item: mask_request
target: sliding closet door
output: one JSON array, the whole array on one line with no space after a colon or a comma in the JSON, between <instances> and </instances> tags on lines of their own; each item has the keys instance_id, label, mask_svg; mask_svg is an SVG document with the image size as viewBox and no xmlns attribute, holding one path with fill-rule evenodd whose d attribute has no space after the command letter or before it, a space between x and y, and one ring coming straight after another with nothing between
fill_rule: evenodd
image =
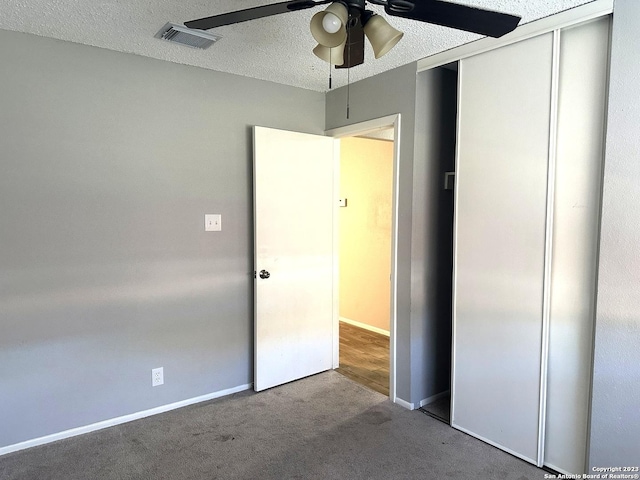
<instances>
[{"instance_id":1,"label":"sliding closet door","mask_svg":"<svg viewBox=\"0 0 640 480\"><path fill-rule=\"evenodd\" d=\"M456 185L453 382L452 425L531 462L537 463L538 446L542 337L542 320L546 207L552 71L552 34L547 34L469 58L461 60L459 75L459 122Z\"/></svg>"},{"instance_id":2,"label":"sliding closet door","mask_svg":"<svg viewBox=\"0 0 640 480\"><path fill-rule=\"evenodd\" d=\"M609 16L589 23L561 31L560 36L557 154L556 158L550 308L550 330L545 458L545 464L561 472L577 474L585 472L585 464L591 369L593 319L595 315L595 291L601 186L609 43Z\"/></svg>"}]
</instances>

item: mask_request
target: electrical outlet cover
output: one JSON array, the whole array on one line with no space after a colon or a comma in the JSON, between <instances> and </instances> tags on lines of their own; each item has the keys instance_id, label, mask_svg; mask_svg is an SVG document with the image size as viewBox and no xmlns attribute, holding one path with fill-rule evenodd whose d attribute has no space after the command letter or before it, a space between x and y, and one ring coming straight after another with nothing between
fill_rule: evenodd
<instances>
[{"instance_id":1,"label":"electrical outlet cover","mask_svg":"<svg viewBox=\"0 0 640 480\"><path fill-rule=\"evenodd\" d=\"M159 367L159 368L152 369L152 386L158 386L164 384L163 367Z\"/></svg>"}]
</instances>

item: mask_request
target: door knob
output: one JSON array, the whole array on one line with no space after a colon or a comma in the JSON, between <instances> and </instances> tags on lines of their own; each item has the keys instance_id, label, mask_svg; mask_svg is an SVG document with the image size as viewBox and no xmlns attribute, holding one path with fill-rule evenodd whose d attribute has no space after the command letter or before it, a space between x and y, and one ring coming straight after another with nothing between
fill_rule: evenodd
<instances>
[{"instance_id":1,"label":"door knob","mask_svg":"<svg viewBox=\"0 0 640 480\"><path fill-rule=\"evenodd\" d=\"M260 278L263 279L268 279L270 277L270 273L269 272L265 270L261 270L259 273Z\"/></svg>"}]
</instances>

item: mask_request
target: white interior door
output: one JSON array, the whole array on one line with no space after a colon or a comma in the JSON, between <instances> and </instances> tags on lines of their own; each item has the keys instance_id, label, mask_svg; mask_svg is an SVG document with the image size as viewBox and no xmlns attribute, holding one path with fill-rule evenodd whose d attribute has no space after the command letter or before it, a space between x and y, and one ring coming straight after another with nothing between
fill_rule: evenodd
<instances>
[{"instance_id":1,"label":"white interior door","mask_svg":"<svg viewBox=\"0 0 640 480\"><path fill-rule=\"evenodd\" d=\"M336 210L334 190L334 176L337 152L333 138L254 126L254 187L255 251L255 311L254 390L259 391L330 369L333 362L334 294L334 215Z\"/></svg>"}]
</instances>

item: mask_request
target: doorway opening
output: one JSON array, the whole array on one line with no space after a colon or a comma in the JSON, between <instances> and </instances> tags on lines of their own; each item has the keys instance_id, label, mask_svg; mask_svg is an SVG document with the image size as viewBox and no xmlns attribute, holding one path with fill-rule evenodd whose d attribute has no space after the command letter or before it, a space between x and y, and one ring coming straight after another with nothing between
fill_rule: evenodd
<instances>
[{"instance_id":1,"label":"doorway opening","mask_svg":"<svg viewBox=\"0 0 640 480\"><path fill-rule=\"evenodd\" d=\"M458 99L458 63L454 63L419 73L417 79L416 124L414 170L414 189L421 189L414 192L414 210L413 215L414 241L423 246L423 257L413 260L417 266L417 278L422 278L422 288L425 300L422 306L418 304L415 308L424 319L425 355L422 376L424 380L424 399L418 404L423 412L448 424L451 420L452 341L453 307L453 275L455 170Z\"/></svg>"},{"instance_id":2,"label":"doorway opening","mask_svg":"<svg viewBox=\"0 0 640 480\"><path fill-rule=\"evenodd\" d=\"M338 372L363 385L389 397L389 341L390 331L392 214L393 192L393 128L388 128L357 136L343 138L340 142L339 264L339 285L340 347Z\"/></svg>"},{"instance_id":3,"label":"doorway opening","mask_svg":"<svg viewBox=\"0 0 640 480\"><path fill-rule=\"evenodd\" d=\"M340 139L341 167L336 178L335 189L340 192L340 204L337 205L335 246L340 258L334 274L336 298L340 298L340 306L335 309L334 336L334 367L339 372L372 389L389 396L392 402L396 402L395 365L395 343L397 286L396 273L397 249L397 210L400 116L397 114L327 131L327 135Z\"/></svg>"}]
</instances>

